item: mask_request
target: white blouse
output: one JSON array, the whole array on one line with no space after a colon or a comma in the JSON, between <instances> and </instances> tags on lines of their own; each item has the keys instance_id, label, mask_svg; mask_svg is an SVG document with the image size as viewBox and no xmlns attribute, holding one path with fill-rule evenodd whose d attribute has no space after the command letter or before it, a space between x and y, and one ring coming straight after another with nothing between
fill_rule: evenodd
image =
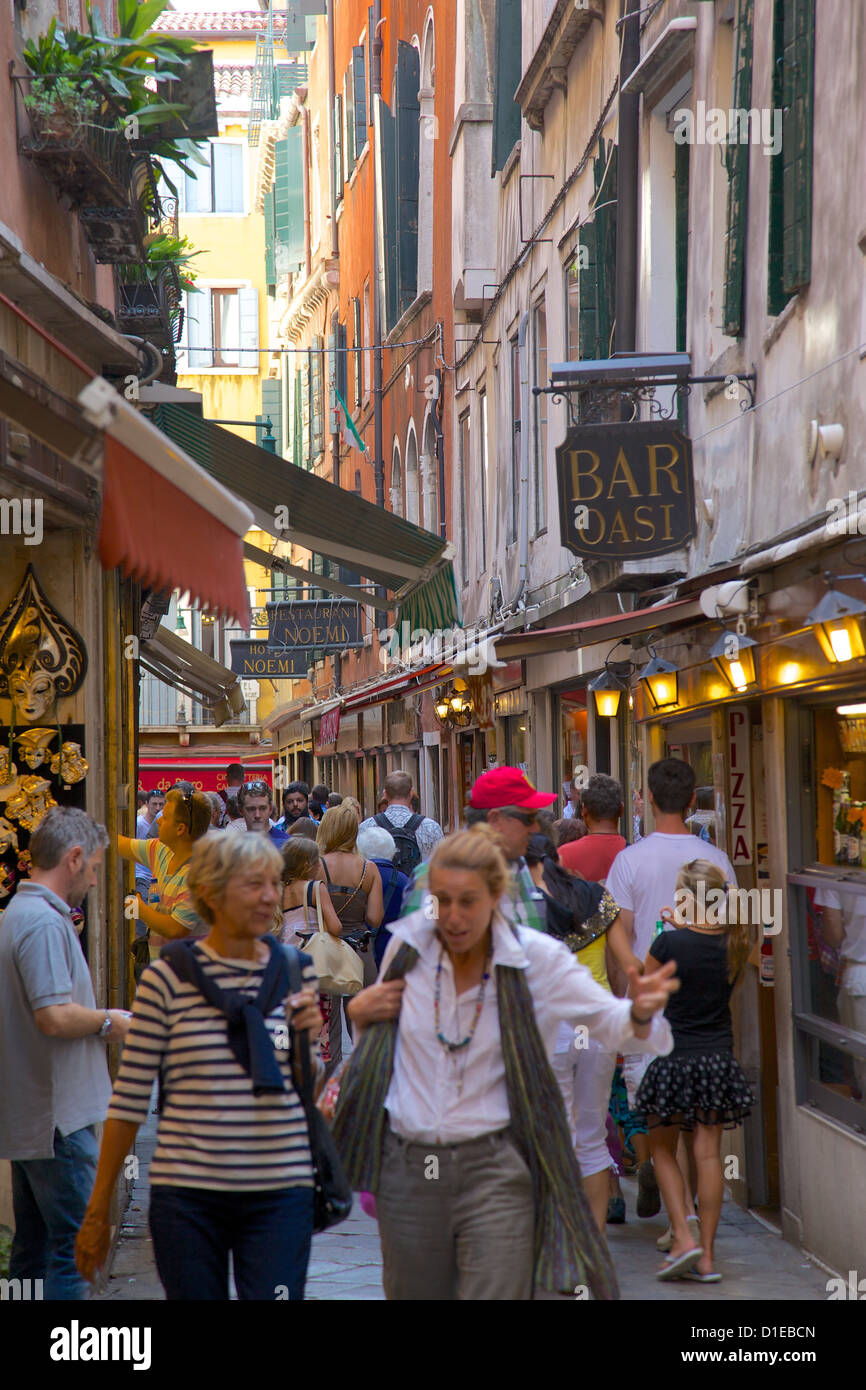
<instances>
[{"instance_id":1,"label":"white blouse","mask_svg":"<svg viewBox=\"0 0 866 1390\"><path fill-rule=\"evenodd\" d=\"M452 965L436 934L436 923L423 908L395 922L379 975L381 981L400 943L407 942L419 952L419 960L405 978L392 1078L385 1102L392 1130L407 1141L436 1144L465 1141L506 1127L510 1120L497 1005L495 967L500 964L526 969L538 1027L549 1058L553 1054L561 1022L573 1026L578 1047L587 1034L612 1052L666 1055L674 1047L670 1026L662 1014L655 1015L647 1039L635 1038L629 999L619 999L598 985L589 971L562 942L536 929L511 925L507 900L503 900L492 922L493 956L483 1006L471 1043L452 1054L438 1041L434 1018L434 996L438 963L441 958L440 1030L449 1041L459 1041L468 1035L475 1013L480 985L456 997Z\"/></svg>"}]
</instances>

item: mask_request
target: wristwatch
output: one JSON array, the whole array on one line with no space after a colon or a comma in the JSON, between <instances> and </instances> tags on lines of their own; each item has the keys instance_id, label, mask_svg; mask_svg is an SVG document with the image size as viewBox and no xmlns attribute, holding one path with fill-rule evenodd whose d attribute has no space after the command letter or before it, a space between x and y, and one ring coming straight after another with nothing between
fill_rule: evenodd
<instances>
[{"instance_id":1,"label":"wristwatch","mask_svg":"<svg viewBox=\"0 0 866 1390\"><path fill-rule=\"evenodd\" d=\"M97 1033L98 1038L106 1038L110 1032L112 1027L112 1020L110 1014L106 1011L105 1017Z\"/></svg>"}]
</instances>

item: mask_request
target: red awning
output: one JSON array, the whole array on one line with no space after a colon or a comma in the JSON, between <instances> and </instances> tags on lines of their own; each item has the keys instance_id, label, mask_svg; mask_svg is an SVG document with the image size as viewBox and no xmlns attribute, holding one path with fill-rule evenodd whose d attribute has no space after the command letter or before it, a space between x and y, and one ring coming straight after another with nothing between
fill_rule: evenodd
<instances>
[{"instance_id":1,"label":"red awning","mask_svg":"<svg viewBox=\"0 0 866 1390\"><path fill-rule=\"evenodd\" d=\"M157 789L164 791L173 783L179 780L189 781L198 791L220 791L225 789L227 768L230 761L241 761L233 755L215 759L214 755L198 756L192 750L185 750L177 754L141 756L139 760L139 790ZM243 756L244 769L250 779L260 779L272 784L272 759L267 756L251 757Z\"/></svg>"},{"instance_id":2,"label":"red awning","mask_svg":"<svg viewBox=\"0 0 866 1390\"><path fill-rule=\"evenodd\" d=\"M243 570L243 536L253 523L252 512L123 399L108 383L99 377L80 393L79 400L89 421L105 430L103 500L99 540L100 559L105 569L119 568L123 574L159 591L177 589L192 596L204 608L232 619L247 629L250 619L249 600Z\"/></svg>"},{"instance_id":3,"label":"red awning","mask_svg":"<svg viewBox=\"0 0 866 1390\"><path fill-rule=\"evenodd\" d=\"M448 664L436 663L416 671L387 679L345 697L343 701L343 709L348 712L387 701L407 693L417 693L428 689L447 680L451 674L453 668Z\"/></svg>"},{"instance_id":4,"label":"red awning","mask_svg":"<svg viewBox=\"0 0 866 1390\"><path fill-rule=\"evenodd\" d=\"M571 650L611 638L620 637L702 617L699 598L686 598L655 606L556 627L538 628L502 633L493 639L498 657L509 660L561 650Z\"/></svg>"}]
</instances>

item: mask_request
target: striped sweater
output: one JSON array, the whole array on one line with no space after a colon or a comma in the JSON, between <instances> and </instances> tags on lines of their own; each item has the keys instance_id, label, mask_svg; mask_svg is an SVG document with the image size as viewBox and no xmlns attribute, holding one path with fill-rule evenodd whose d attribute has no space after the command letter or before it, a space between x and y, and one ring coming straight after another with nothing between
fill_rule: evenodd
<instances>
[{"instance_id":1,"label":"striped sweater","mask_svg":"<svg viewBox=\"0 0 866 1390\"><path fill-rule=\"evenodd\" d=\"M254 1096L250 1077L243 1071L228 1045L226 1018L191 985L181 982L165 961L157 960L144 971L136 995L132 1018L107 1118L141 1124L148 1114L154 1080L162 1067L163 1107L159 1122L156 1150L150 1168L151 1184L223 1190L265 1190L312 1186L313 1180L305 1114L292 1080L287 1043L285 1004L280 1004L266 1019L288 1089L283 1093ZM194 949L204 958L204 967L222 989L240 989L252 998L256 997L265 965L222 958L199 941ZM316 984L315 973L310 966L304 972L304 984Z\"/></svg>"}]
</instances>

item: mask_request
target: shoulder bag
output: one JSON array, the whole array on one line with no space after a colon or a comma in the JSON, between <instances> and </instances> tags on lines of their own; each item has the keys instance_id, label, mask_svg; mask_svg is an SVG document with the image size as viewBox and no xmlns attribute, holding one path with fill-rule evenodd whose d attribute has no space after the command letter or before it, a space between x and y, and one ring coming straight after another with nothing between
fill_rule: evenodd
<instances>
[{"instance_id":1,"label":"shoulder bag","mask_svg":"<svg viewBox=\"0 0 866 1390\"><path fill-rule=\"evenodd\" d=\"M353 1203L352 1190L341 1164L332 1135L324 1118L314 1103L309 1041L307 1033L297 1034L292 1032L293 1048L297 1046L300 1058L302 1079L299 1092L306 1116L314 1180L313 1232L318 1233L344 1220L350 1215ZM299 953L295 947L284 946L289 972L289 988L291 994L299 993L303 987Z\"/></svg>"},{"instance_id":2,"label":"shoulder bag","mask_svg":"<svg viewBox=\"0 0 866 1390\"><path fill-rule=\"evenodd\" d=\"M316 880L314 888L317 917L317 927L305 948L313 960L319 980L318 988L322 993L339 996L350 996L356 994L363 986L364 972L363 963L355 951L343 940L332 935L325 929L320 894L320 884Z\"/></svg>"}]
</instances>

